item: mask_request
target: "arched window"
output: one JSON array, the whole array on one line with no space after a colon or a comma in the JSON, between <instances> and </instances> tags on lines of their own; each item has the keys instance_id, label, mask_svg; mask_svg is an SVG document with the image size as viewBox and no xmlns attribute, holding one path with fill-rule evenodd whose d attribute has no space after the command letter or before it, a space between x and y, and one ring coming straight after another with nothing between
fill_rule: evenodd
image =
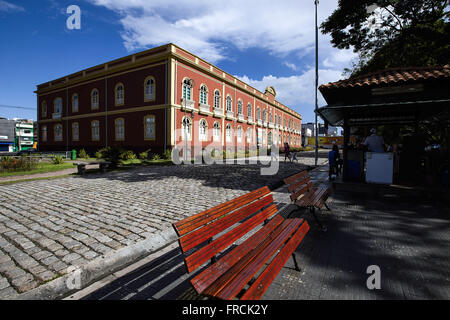
<instances>
[{"instance_id":1,"label":"arched window","mask_svg":"<svg viewBox=\"0 0 450 320\"><path fill-rule=\"evenodd\" d=\"M118 141L124 141L125 139L125 120L122 118L117 118L115 121L115 140Z\"/></svg>"},{"instance_id":2,"label":"arched window","mask_svg":"<svg viewBox=\"0 0 450 320\"><path fill-rule=\"evenodd\" d=\"M228 95L226 99L226 108L227 112L232 112L232 100L231 96Z\"/></svg>"},{"instance_id":3,"label":"arched window","mask_svg":"<svg viewBox=\"0 0 450 320\"><path fill-rule=\"evenodd\" d=\"M124 103L124 86L122 83L118 83L115 88L115 105L118 106L123 105Z\"/></svg>"},{"instance_id":4,"label":"arched window","mask_svg":"<svg viewBox=\"0 0 450 320\"><path fill-rule=\"evenodd\" d=\"M73 124L72 122L72 140L75 141L79 141L79 126L78 122L74 122Z\"/></svg>"},{"instance_id":5,"label":"arched window","mask_svg":"<svg viewBox=\"0 0 450 320\"><path fill-rule=\"evenodd\" d=\"M95 120L91 122L91 140L94 141L99 141L100 139L100 134L99 121Z\"/></svg>"},{"instance_id":6,"label":"arched window","mask_svg":"<svg viewBox=\"0 0 450 320\"><path fill-rule=\"evenodd\" d=\"M231 126L232 125L228 124L226 126L226 140L227 142L231 142L232 140L232 131Z\"/></svg>"},{"instance_id":7,"label":"arched window","mask_svg":"<svg viewBox=\"0 0 450 320\"><path fill-rule=\"evenodd\" d=\"M273 113L269 112L269 122L272 123L273 121L272 114Z\"/></svg>"},{"instance_id":8,"label":"arched window","mask_svg":"<svg viewBox=\"0 0 450 320\"><path fill-rule=\"evenodd\" d=\"M221 109L221 96L219 91L217 89L214 94L214 108L217 109Z\"/></svg>"},{"instance_id":9,"label":"arched window","mask_svg":"<svg viewBox=\"0 0 450 320\"><path fill-rule=\"evenodd\" d=\"M63 129L61 124L56 124L54 127L54 141L62 141L63 139Z\"/></svg>"},{"instance_id":10,"label":"arched window","mask_svg":"<svg viewBox=\"0 0 450 320\"><path fill-rule=\"evenodd\" d=\"M238 143L242 142L243 132L243 130L241 126L238 126L237 129L237 141Z\"/></svg>"},{"instance_id":11,"label":"arched window","mask_svg":"<svg viewBox=\"0 0 450 320\"><path fill-rule=\"evenodd\" d=\"M218 122L215 122L213 126L213 140L217 142L220 141L220 126Z\"/></svg>"},{"instance_id":12,"label":"arched window","mask_svg":"<svg viewBox=\"0 0 450 320\"><path fill-rule=\"evenodd\" d=\"M145 79L144 86L144 101L151 101L155 100L155 80L154 78L150 76Z\"/></svg>"},{"instance_id":13,"label":"arched window","mask_svg":"<svg viewBox=\"0 0 450 320\"><path fill-rule=\"evenodd\" d=\"M63 113L62 112L62 98L59 97L54 100L54 113L59 114Z\"/></svg>"},{"instance_id":14,"label":"arched window","mask_svg":"<svg viewBox=\"0 0 450 320\"><path fill-rule=\"evenodd\" d=\"M42 109L41 108L41 113L42 117L46 117L47 115L47 105L46 101L43 101L41 105Z\"/></svg>"},{"instance_id":15,"label":"arched window","mask_svg":"<svg viewBox=\"0 0 450 320\"><path fill-rule=\"evenodd\" d=\"M247 140L248 144L251 144L252 142L252 128L250 127L248 127L247 132Z\"/></svg>"},{"instance_id":16,"label":"arched window","mask_svg":"<svg viewBox=\"0 0 450 320\"><path fill-rule=\"evenodd\" d=\"M263 112L262 117L263 122L266 122L266 111L264 108Z\"/></svg>"},{"instance_id":17,"label":"arched window","mask_svg":"<svg viewBox=\"0 0 450 320\"><path fill-rule=\"evenodd\" d=\"M47 141L47 126L43 126L42 129L42 141Z\"/></svg>"},{"instance_id":18,"label":"arched window","mask_svg":"<svg viewBox=\"0 0 450 320\"><path fill-rule=\"evenodd\" d=\"M278 118L276 114L274 116L274 124L277 125L278 123Z\"/></svg>"},{"instance_id":19,"label":"arched window","mask_svg":"<svg viewBox=\"0 0 450 320\"><path fill-rule=\"evenodd\" d=\"M206 86L207 85L201 85L200 90L200 103L206 105L207 105L207 96L208 90Z\"/></svg>"},{"instance_id":20,"label":"arched window","mask_svg":"<svg viewBox=\"0 0 450 320\"><path fill-rule=\"evenodd\" d=\"M191 125L192 127L191 121L188 117L184 117L182 121L182 126L183 132L182 139L185 140L190 141L191 139Z\"/></svg>"},{"instance_id":21,"label":"arched window","mask_svg":"<svg viewBox=\"0 0 450 320\"><path fill-rule=\"evenodd\" d=\"M260 108L258 106L257 109L257 120L260 120L261 118L260 112Z\"/></svg>"},{"instance_id":22,"label":"arched window","mask_svg":"<svg viewBox=\"0 0 450 320\"><path fill-rule=\"evenodd\" d=\"M72 112L78 112L79 106L79 101L78 94L74 93L72 96Z\"/></svg>"},{"instance_id":23,"label":"arched window","mask_svg":"<svg viewBox=\"0 0 450 320\"><path fill-rule=\"evenodd\" d=\"M269 132L268 135L268 146L270 147L272 145L273 141L273 137L272 132Z\"/></svg>"},{"instance_id":24,"label":"arched window","mask_svg":"<svg viewBox=\"0 0 450 320\"><path fill-rule=\"evenodd\" d=\"M98 89L93 89L91 92L91 109L98 109L99 107L99 94Z\"/></svg>"},{"instance_id":25,"label":"arched window","mask_svg":"<svg viewBox=\"0 0 450 320\"><path fill-rule=\"evenodd\" d=\"M153 115L148 115L144 117L144 140L155 140L155 116Z\"/></svg>"},{"instance_id":26,"label":"arched window","mask_svg":"<svg viewBox=\"0 0 450 320\"><path fill-rule=\"evenodd\" d=\"M249 103L247 107L247 116L250 117L252 116L252 107L250 103Z\"/></svg>"},{"instance_id":27,"label":"arched window","mask_svg":"<svg viewBox=\"0 0 450 320\"><path fill-rule=\"evenodd\" d=\"M192 100L192 83L191 79L187 78L183 80L182 93L182 97L187 100Z\"/></svg>"},{"instance_id":28,"label":"arched window","mask_svg":"<svg viewBox=\"0 0 450 320\"><path fill-rule=\"evenodd\" d=\"M241 115L243 114L243 105L241 100L238 100L238 107L237 105L238 110L238 114Z\"/></svg>"},{"instance_id":29,"label":"arched window","mask_svg":"<svg viewBox=\"0 0 450 320\"><path fill-rule=\"evenodd\" d=\"M206 120L202 119L201 119L199 123L199 140L202 141L207 141L207 124Z\"/></svg>"}]
</instances>

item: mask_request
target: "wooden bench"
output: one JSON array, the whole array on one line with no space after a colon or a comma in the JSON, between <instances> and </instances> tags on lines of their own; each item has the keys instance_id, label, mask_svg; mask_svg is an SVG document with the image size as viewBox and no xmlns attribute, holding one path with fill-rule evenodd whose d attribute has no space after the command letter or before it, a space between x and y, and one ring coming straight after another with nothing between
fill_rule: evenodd
<instances>
[{"instance_id":1,"label":"wooden bench","mask_svg":"<svg viewBox=\"0 0 450 320\"><path fill-rule=\"evenodd\" d=\"M288 189L291 193L290 198L292 202L299 207L305 207L309 209L317 223L323 231L326 231L326 227L322 225L315 212L315 209L322 209L324 205L329 211L330 209L326 203L326 201L332 190L332 187L324 183L314 185L311 180L307 170L300 172L283 180L288 185Z\"/></svg>"},{"instance_id":2,"label":"wooden bench","mask_svg":"<svg viewBox=\"0 0 450 320\"><path fill-rule=\"evenodd\" d=\"M103 161L99 162L76 162L72 164L75 165L76 165L78 170L78 174L80 174L80 175L84 174L86 169L86 165L99 165L99 168L102 173L104 173L106 168L107 167L112 163L110 162Z\"/></svg>"},{"instance_id":3,"label":"wooden bench","mask_svg":"<svg viewBox=\"0 0 450 320\"><path fill-rule=\"evenodd\" d=\"M295 269L299 271L294 252L310 228L308 223L302 219L285 219L277 213L277 209L272 196L268 187L264 187L172 224L179 237L179 244L185 258L185 264L189 274L210 261L211 263L192 278L191 282L197 293L205 296L228 300L236 298L247 300L255 300L260 298L271 284L290 256L294 258ZM236 246L231 246L238 240L244 241Z\"/></svg>"}]
</instances>

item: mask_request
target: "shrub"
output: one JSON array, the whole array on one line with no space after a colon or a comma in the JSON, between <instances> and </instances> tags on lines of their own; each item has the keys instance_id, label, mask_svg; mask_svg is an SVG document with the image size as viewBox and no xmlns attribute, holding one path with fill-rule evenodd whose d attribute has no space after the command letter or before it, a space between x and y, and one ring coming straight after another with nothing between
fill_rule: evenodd
<instances>
[{"instance_id":1,"label":"shrub","mask_svg":"<svg viewBox=\"0 0 450 320\"><path fill-rule=\"evenodd\" d=\"M86 149L81 149L79 152L78 157L81 158L88 158L88 155L86 151L84 150Z\"/></svg>"},{"instance_id":2,"label":"shrub","mask_svg":"<svg viewBox=\"0 0 450 320\"><path fill-rule=\"evenodd\" d=\"M148 158L148 152L144 152L146 151L139 153L139 159L144 160Z\"/></svg>"},{"instance_id":3,"label":"shrub","mask_svg":"<svg viewBox=\"0 0 450 320\"><path fill-rule=\"evenodd\" d=\"M136 159L136 155L130 150L129 150L122 152L120 155L120 159L125 160L131 160Z\"/></svg>"},{"instance_id":4,"label":"shrub","mask_svg":"<svg viewBox=\"0 0 450 320\"><path fill-rule=\"evenodd\" d=\"M18 158L18 159L11 157L2 157L0 163L0 171L27 171L32 170L36 168L38 163L38 160L34 158L22 156L22 157Z\"/></svg>"},{"instance_id":5,"label":"shrub","mask_svg":"<svg viewBox=\"0 0 450 320\"><path fill-rule=\"evenodd\" d=\"M159 154L154 154L152 158L152 160L160 160L161 158Z\"/></svg>"},{"instance_id":6,"label":"shrub","mask_svg":"<svg viewBox=\"0 0 450 320\"><path fill-rule=\"evenodd\" d=\"M172 152L172 150L170 149L166 149L164 153L164 159L167 160L171 160Z\"/></svg>"},{"instance_id":7,"label":"shrub","mask_svg":"<svg viewBox=\"0 0 450 320\"><path fill-rule=\"evenodd\" d=\"M103 155L101 151L97 151L95 154L95 157L98 159L102 159L103 157Z\"/></svg>"},{"instance_id":8,"label":"shrub","mask_svg":"<svg viewBox=\"0 0 450 320\"><path fill-rule=\"evenodd\" d=\"M62 156L57 156L59 155L53 157L55 158L52 159L52 163L55 164L62 164L64 161Z\"/></svg>"},{"instance_id":9,"label":"shrub","mask_svg":"<svg viewBox=\"0 0 450 320\"><path fill-rule=\"evenodd\" d=\"M105 159L106 161L111 162L111 166L112 168L116 167L120 160L120 156L124 151L123 149L116 147L107 147L97 151L102 154L101 158Z\"/></svg>"}]
</instances>

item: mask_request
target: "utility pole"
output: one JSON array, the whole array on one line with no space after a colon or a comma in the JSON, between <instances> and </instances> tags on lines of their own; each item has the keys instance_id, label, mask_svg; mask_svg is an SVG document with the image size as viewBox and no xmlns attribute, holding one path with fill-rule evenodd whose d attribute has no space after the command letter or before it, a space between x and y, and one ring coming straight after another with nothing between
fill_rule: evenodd
<instances>
[{"instance_id":1,"label":"utility pole","mask_svg":"<svg viewBox=\"0 0 450 320\"><path fill-rule=\"evenodd\" d=\"M318 128L318 99L317 95L318 83L318 34L317 13L317 8L319 1L320 0L314 0L315 8L315 164L317 167L318 163Z\"/></svg>"}]
</instances>

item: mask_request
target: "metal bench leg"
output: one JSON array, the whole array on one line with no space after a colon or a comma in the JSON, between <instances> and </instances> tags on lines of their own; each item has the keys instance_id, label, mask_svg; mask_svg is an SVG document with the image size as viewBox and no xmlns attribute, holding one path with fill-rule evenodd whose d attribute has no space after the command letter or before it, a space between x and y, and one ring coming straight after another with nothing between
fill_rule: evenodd
<instances>
[{"instance_id":1,"label":"metal bench leg","mask_svg":"<svg viewBox=\"0 0 450 320\"><path fill-rule=\"evenodd\" d=\"M324 204L324 205L328 211L332 211L331 210L327 204L326 203L325 201Z\"/></svg>"},{"instance_id":2,"label":"metal bench leg","mask_svg":"<svg viewBox=\"0 0 450 320\"><path fill-rule=\"evenodd\" d=\"M313 205L311 208L310 206L310 211L317 224L323 232L327 231L327 228L323 225L322 225L317 216L315 211L315 207Z\"/></svg>"},{"instance_id":3,"label":"metal bench leg","mask_svg":"<svg viewBox=\"0 0 450 320\"><path fill-rule=\"evenodd\" d=\"M300 272L301 270L298 265L296 259L295 253L293 253L292 256L294 262L295 268L296 271Z\"/></svg>"}]
</instances>

